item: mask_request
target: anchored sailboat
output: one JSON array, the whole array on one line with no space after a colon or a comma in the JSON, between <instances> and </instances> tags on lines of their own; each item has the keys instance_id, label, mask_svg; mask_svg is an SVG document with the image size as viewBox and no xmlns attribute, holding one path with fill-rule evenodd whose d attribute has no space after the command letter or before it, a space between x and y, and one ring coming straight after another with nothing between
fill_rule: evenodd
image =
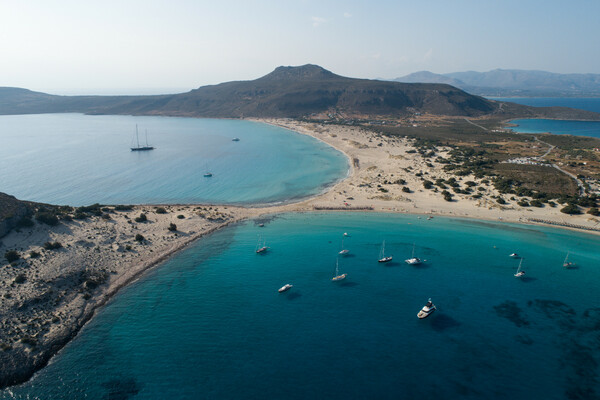
<instances>
[{"instance_id":1,"label":"anchored sailboat","mask_svg":"<svg viewBox=\"0 0 600 400\"><path fill-rule=\"evenodd\" d=\"M337 253L340 255L347 255L350 251L348 249L344 249L344 237L347 235L344 235L342 239L342 243L341 250Z\"/></svg>"},{"instance_id":2,"label":"anchored sailboat","mask_svg":"<svg viewBox=\"0 0 600 400\"><path fill-rule=\"evenodd\" d=\"M568 252L563 262L563 267L565 268L569 268L573 266L574 264L572 262L568 262L569 252Z\"/></svg>"},{"instance_id":3,"label":"anchored sailboat","mask_svg":"<svg viewBox=\"0 0 600 400\"><path fill-rule=\"evenodd\" d=\"M385 239L382 244L382 245L378 262L382 263L386 263L387 262L392 261L393 256L385 256Z\"/></svg>"},{"instance_id":4,"label":"anchored sailboat","mask_svg":"<svg viewBox=\"0 0 600 400\"><path fill-rule=\"evenodd\" d=\"M137 146L135 147L131 147L131 151L145 151L152 150L155 148L152 146L148 145L147 134L147 130L146 133L146 145L144 146L140 146L139 139L138 127L136 123L136 140Z\"/></svg>"},{"instance_id":5,"label":"anchored sailboat","mask_svg":"<svg viewBox=\"0 0 600 400\"><path fill-rule=\"evenodd\" d=\"M412 254L411 258L405 260L406 263L410 265L420 265L422 262L423 261L419 258L414 256L415 250L415 244L413 244L413 247Z\"/></svg>"},{"instance_id":6,"label":"anchored sailboat","mask_svg":"<svg viewBox=\"0 0 600 400\"><path fill-rule=\"evenodd\" d=\"M522 271L521 269L523 258L521 258L520 261L517 271L514 275L516 277L521 277L525 275L525 271Z\"/></svg>"},{"instance_id":7,"label":"anchored sailboat","mask_svg":"<svg viewBox=\"0 0 600 400\"><path fill-rule=\"evenodd\" d=\"M264 253L268 250L268 247L266 246L266 242L263 240L261 244L261 238L259 237L256 248L256 250L255 250L257 254Z\"/></svg>"},{"instance_id":8,"label":"anchored sailboat","mask_svg":"<svg viewBox=\"0 0 600 400\"><path fill-rule=\"evenodd\" d=\"M347 274L346 273L342 274L339 274L339 261L336 257L336 268L334 278L333 276L332 281L337 281L345 279L347 276Z\"/></svg>"}]
</instances>

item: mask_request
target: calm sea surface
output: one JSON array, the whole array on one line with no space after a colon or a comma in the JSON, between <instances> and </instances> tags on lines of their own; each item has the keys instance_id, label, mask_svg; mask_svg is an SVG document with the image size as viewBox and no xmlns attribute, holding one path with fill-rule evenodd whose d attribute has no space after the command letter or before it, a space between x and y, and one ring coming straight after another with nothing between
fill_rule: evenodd
<instances>
[{"instance_id":1,"label":"calm sea surface","mask_svg":"<svg viewBox=\"0 0 600 400\"><path fill-rule=\"evenodd\" d=\"M510 122L519 125L516 127L510 127L516 131L523 133L544 133L549 132L555 134L568 134L578 136L587 136L600 138L600 122L596 121L573 121L538 119L518 119ZM508 101L531 106L542 107L558 106L574 108L597 112L600 112L600 98L493 98L491 99L502 101Z\"/></svg>"},{"instance_id":2,"label":"calm sea surface","mask_svg":"<svg viewBox=\"0 0 600 400\"><path fill-rule=\"evenodd\" d=\"M316 194L347 174L348 164L346 157L318 140L280 128L249 121L159 117L93 116L77 114L29 115L0 116L0 191L13 195L20 199L57 204L86 205L98 202L103 204L158 203L225 203L252 204L280 202ZM136 124L140 130L140 140L145 143L145 132L155 150L143 152L130 152ZM208 171L214 174L210 179L202 176ZM231 140L236 137L240 138L239 143Z\"/></svg>"},{"instance_id":3,"label":"calm sea surface","mask_svg":"<svg viewBox=\"0 0 600 400\"><path fill-rule=\"evenodd\" d=\"M597 398L600 394L600 358L598 289L600 282L600 256L597 237L556 229L435 217L431 221L404 214L281 214L261 228L252 221L222 230L200 241L126 289L98 314L68 346L28 383L0 392L0 398L35 399L414 399L542 399ZM352 254L340 260L340 272L349 273L345 281L331 282L343 232L350 233L344 244ZM439 309L422 321L415 316L430 296ZM525 279L514 278L519 261L507 256L514 251L524 256ZM382 240L395 262L384 265L377 263ZM419 267L404 265L415 243L415 255L428 261ZM254 250L260 234L271 248L266 255L257 255ZM567 271L561 265L568 251L576 267ZM287 282L295 286L281 295L276 290Z\"/></svg>"}]
</instances>

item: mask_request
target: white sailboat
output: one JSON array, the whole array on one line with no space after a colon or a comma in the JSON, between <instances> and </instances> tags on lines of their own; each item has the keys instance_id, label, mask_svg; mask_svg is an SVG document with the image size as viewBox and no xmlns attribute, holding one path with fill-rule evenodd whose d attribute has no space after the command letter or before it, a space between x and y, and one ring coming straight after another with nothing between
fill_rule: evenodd
<instances>
[{"instance_id":1,"label":"white sailboat","mask_svg":"<svg viewBox=\"0 0 600 400\"><path fill-rule=\"evenodd\" d=\"M261 240L260 235L259 237L256 248L256 252L257 254L264 253L267 251L269 247L266 246L266 242L263 240L261 244Z\"/></svg>"},{"instance_id":2,"label":"white sailboat","mask_svg":"<svg viewBox=\"0 0 600 400\"><path fill-rule=\"evenodd\" d=\"M514 275L516 277L521 277L525 275L525 271L522 271L521 269L523 258L521 258L519 264L517 271Z\"/></svg>"},{"instance_id":3,"label":"white sailboat","mask_svg":"<svg viewBox=\"0 0 600 400\"><path fill-rule=\"evenodd\" d=\"M574 265L572 262L568 262L569 252L568 252L563 262L563 267L565 268L569 268Z\"/></svg>"},{"instance_id":4,"label":"white sailboat","mask_svg":"<svg viewBox=\"0 0 600 400\"><path fill-rule=\"evenodd\" d=\"M347 255L350 251L348 249L344 249L344 240L345 234L342 239L342 243L341 250L337 253L340 255Z\"/></svg>"},{"instance_id":5,"label":"white sailboat","mask_svg":"<svg viewBox=\"0 0 600 400\"><path fill-rule=\"evenodd\" d=\"M378 262L381 263L385 263L391 261L392 261L393 257L391 256L385 256L385 240L384 240L381 247L380 254Z\"/></svg>"},{"instance_id":6,"label":"white sailboat","mask_svg":"<svg viewBox=\"0 0 600 400\"><path fill-rule=\"evenodd\" d=\"M415 250L415 244L413 244L413 247L412 254L411 258L405 260L406 263L410 265L420 265L422 262L423 261L419 258L414 256Z\"/></svg>"},{"instance_id":7,"label":"white sailboat","mask_svg":"<svg viewBox=\"0 0 600 400\"><path fill-rule=\"evenodd\" d=\"M334 276L331 280L333 281L337 281L345 279L347 276L347 274L346 273L342 274L339 274L339 261L336 257L336 268Z\"/></svg>"}]
</instances>

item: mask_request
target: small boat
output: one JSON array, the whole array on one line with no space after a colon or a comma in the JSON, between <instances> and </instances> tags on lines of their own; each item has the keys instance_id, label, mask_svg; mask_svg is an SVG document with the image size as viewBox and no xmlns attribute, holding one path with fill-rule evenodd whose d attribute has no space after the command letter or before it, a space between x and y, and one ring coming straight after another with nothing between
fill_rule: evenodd
<instances>
[{"instance_id":1,"label":"small boat","mask_svg":"<svg viewBox=\"0 0 600 400\"><path fill-rule=\"evenodd\" d=\"M392 261L393 257L391 256L385 256L385 239L382 244L382 248L381 249L379 258L378 262L381 263L385 263L391 261Z\"/></svg>"},{"instance_id":2,"label":"small boat","mask_svg":"<svg viewBox=\"0 0 600 400\"><path fill-rule=\"evenodd\" d=\"M341 250L337 253L340 255L347 255L350 251L348 249L344 249L344 238L342 238L342 243Z\"/></svg>"},{"instance_id":3,"label":"small boat","mask_svg":"<svg viewBox=\"0 0 600 400\"><path fill-rule=\"evenodd\" d=\"M420 265L422 262L423 261L419 258L414 256L415 250L415 244L413 244L413 249L411 258L405 260L406 263L410 265Z\"/></svg>"},{"instance_id":4,"label":"small boat","mask_svg":"<svg viewBox=\"0 0 600 400\"><path fill-rule=\"evenodd\" d=\"M349 235L346 231L345 233L344 231L343 236L348 237Z\"/></svg>"},{"instance_id":5,"label":"small boat","mask_svg":"<svg viewBox=\"0 0 600 400\"><path fill-rule=\"evenodd\" d=\"M568 252L563 262L563 267L565 268L569 268L573 266L574 264L572 262L568 262L569 252Z\"/></svg>"},{"instance_id":6,"label":"small boat","mask_svg":"<svg viewBox=\"0 0 600 400\"><path fill-rule=\"evenodd\" d=\"M430 216L426 219L429 220L433 219L433 216Z\"/></svg>"},{"instance_id":7,"label":"small boat","mask_svg":"<svg viewBox=\"0 0 600 400\"><path fill-rule=\"evenodd\" d=\"M261 245L261 241L260 236L256 247L256 252L257 254L264 253L270 248L268 247L267 247L264 240L263 240Z\"/></svg>"},{"instance_id":8,"label":"small boat","mask_svg":"<svg viewBox=\"0 0 600 400\"><path fill-rule=\"evenodd\" d=\"M265 226L264 223L260 223L259 225L258 223L258 227L264 227Z\"/></svg>"},{"instance_id":9,"label":"small boat","mask_svg":"<svg viewBox=\"0 0 600 400\"><path fill-rule=\"evenodd\" d=\"M520 256L516 253L511 253L509 256L509 257L514 258L520 258Z\"/></svg>"},{"instance_id":10,"label":"small boat","mask_svg":"<svg viewBox=\"0 0 600 400\"><path fill-rule=\"evenodd\" d=\"M290 284L286 284L277 290L279 291L277 292L282 293L292 288L294 286Z\"/></svg>"},{"instance_id":11,"label":"small boat","mask_svg":"<svg viewBox=\"0 0 600 400\"><path fill-rule=\"evenodd\" d=\"M521 277L525 275L525 271L522 271L521 269L523 258L521 258L517 271L514 275L516 277Z\"/></svg>"},{"instance_id":12,"label":"small boat","mask_svg":"<svg viewBox=\"0 0 600 400\"><path fill-rule=\"evenodd\" d=\"M140 146L139 140L138 127L136 123L136 140L137 146L135 147L131 147L131 151L147 151L152 150L155 148L152 146L148 145L147 134L147 130L146 133L146 145L144 146Z\"/></svg>"},{"instance_id":13,"label":"small boat","mask_svg":"<svg viewBox=\"0 0 600 400\"><path fill-rule=\"evenodd\" d=\"M240 139L236 137L237 138L233 138L232 141L236 142L240 141Z\"/></svg>"},{"instance_id":14,"label":"small boat","mask_svg":"<svg viewBox=\"0 0 600 400\"><path fill-rule=\"evenodd\" d=\"M212 177L213 175L212 173L208 172L207 172L202 176L207 177Z\"/></svg>"},{"instance_id":15,"label":"small boat","mask_svg":"<svg viewBox=\"0 0 600 400\"><path fill-rule=\"evenodd\" d=\"M330 280L335 281L339 281L344 279L348 276L347 275L346 273L342 274L339 274L339 262L337 258L336 259L336 267L334 277Z\"/></svg>"},{"instance_id":16,"label":"small boat","mask_svg":"<svg viewBox=\"0 0 600 400\"><path fill-rule=\"evenodd\" d=\"M429 299L425 306L421 309L417 315L418 319L423 319L427 317L436 310L436 307L432 302L430 297Z\"/></svg>"}]
</instances>

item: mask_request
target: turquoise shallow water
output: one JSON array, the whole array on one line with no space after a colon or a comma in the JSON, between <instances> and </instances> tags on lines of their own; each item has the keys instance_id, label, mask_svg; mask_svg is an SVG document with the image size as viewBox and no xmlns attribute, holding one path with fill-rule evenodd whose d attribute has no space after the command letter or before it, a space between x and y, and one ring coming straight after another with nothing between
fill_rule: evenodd
<instances>
[{"instance_id":1,"label":"turquoise shallow water","mask_svg":"<svg viewBox=\"0 0 600 400\"><path fill-rule=\"evenodd\" d=\"M279 215L261 228L251 221L223 230L201 240L127 288L105 307L57 357L28 383L0 393L0 398L37 399L208 399L321 398L433 399L448 398L525 399L593 398L599 395L600 323L597 288L600 281L600 256L597 237L564 230L437 217L429 221L412 215L311 213ZM344 241L351 255L340 260L341 272L349 273L345 282L330 282L344 231L351 235ZM417 320L416 314L430 296L439 309L426 320ZM514 251L524 256L525 280L513 277L519 261L507 257ZM411 254L414 242L417 256L429 260L418 268L401 262ZM376 262L384 238L388 255L393 253L395 262L383 265ZM254 251L259 234L271 248L266 255L257 255ZM561 265L568 250L577 267L566 271ZM276 290L287 282L295 286L282 295Z\"/></svg>"},{"instance_id":2,"label":"turquoise shallow water","mask_svg":"<svg viewBox=\"0 0 600 400\"><path fill-rule=\"evenodd\" d=\"M600 138L600 122L596 121L571 121L559 120L537 119L521 119L509 121L519 126L510 128L521 133L541 133L566 134L578 136L586 136ZM493 98L494 100L515 102L515 103L539 107L545 107L556 106L576 108L596 112L600 112L600 98Z\"/></svg>"},{"instance_id":3,"label":"turquoise shallow water","mask_svg":"<svg viewBox=\"0 0 600 400\"><path fill-rule=\"evenodd\" d=\"M316 194L347 174L348 162L344 155L315 139L280 128L249 121L159 117L95 116L75 114L29 115L0 116L0 190L21 199L57 204L84 205L98 202L103 204L176 203L221 203L254 204L287 201ZM147 129L149 141L157 149L146 152L130 152L137 123L143 140ZM213 173L212 179L202 177L207 170ZM232 142L233 137L241 138L239 142Z\"/></svg>"}]
</instances>

